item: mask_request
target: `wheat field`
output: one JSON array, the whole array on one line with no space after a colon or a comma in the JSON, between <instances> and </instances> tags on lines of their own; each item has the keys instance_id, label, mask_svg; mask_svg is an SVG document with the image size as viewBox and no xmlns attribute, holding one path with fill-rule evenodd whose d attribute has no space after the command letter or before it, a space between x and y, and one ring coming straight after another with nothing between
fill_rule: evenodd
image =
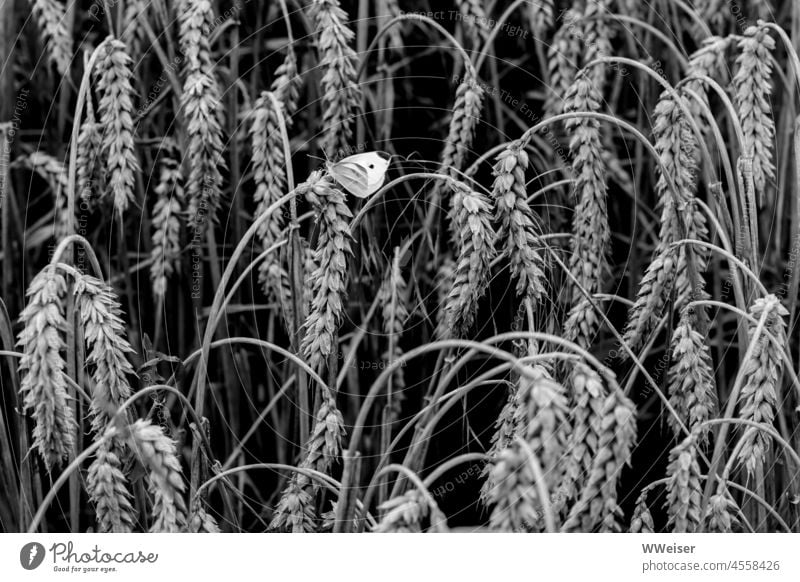
<instances>
[{"instance_id":1,"label":"wheat field","mask_svg":"<svg viewBox=\"0 0 800 582\"><path fill-rule=\"evenodd\" d=\"M800 3L777 0L455 0L448 2L385 0L0 0L0 532L800 532L800 269Z\"/></svg>"}]
</instances>

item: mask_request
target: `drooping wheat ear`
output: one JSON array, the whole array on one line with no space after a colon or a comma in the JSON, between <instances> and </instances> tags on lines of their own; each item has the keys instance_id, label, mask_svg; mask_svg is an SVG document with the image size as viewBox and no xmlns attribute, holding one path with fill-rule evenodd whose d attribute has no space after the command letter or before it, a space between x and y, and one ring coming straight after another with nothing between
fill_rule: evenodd
<instances>
[{"instance_id":1,"label":"drooping wheat ear","mask_svg":"<svg viewBox=\"0 0 800 582\"><path fill-rule=\"evenodd\" d=\"M297 109L299 100L300 91L303 81L298 72L298 66L296 54L291 46L289 46L283 62L277 68L275 72L275 78L272 83L271 90L277 100L283 107L284 118L287 128L292 125L293 116Z\"/></svg>"},{"instance_id":2,"label":"drooping wheat ear","mask_svg":"<svg viewBox=\"0 0 800 582\"><path fill-rule=\"evenodd\" d=\"M497 455L494 466L489 473L484 489L487 500L494 507L490 519L491 528L502 531L537 531L542 529L542 502L534 476L533 462L538 463L547 491L554 492L563 475L559 465L567 443L568 411L563 387L552 379L542 366L526 367L520 377L517 397L516 424L519 433L511 444ZM525 442L527 446L522 446L521 441Z\"/></svg>"},{"instance_id":3,"label":"drooping wheat ear","mask_svg":"<svg viewBox=\"0 0 800 582\"><path fill-rule=\"evenodd\" d=\"M324 473L328 472L339 456L341 451L341 440L345 433L343 417L337 407L334 395L330 390L324 389L322 395L322 401L316 415L316 419L308 445L308 451L302 463L303 467L311 468Z\"/></svg>"},{"instance_id":4,"label":"drooping wheat ear","mask_svg":"<svg viewBox=\"0 0 800 582\"><path fill-rule=\"evenodd\" d=\"M611 43L612 32L607 22L610 0L593 0L586 2L583 16L581 20L582 28L582 41L586 49L583 56L583 64L585 65L596 59L613 55ZM604 64L597 64L587 71L591 80L601 93L607 74L608 66Z\"/></svg>"},{"instance_id":5,"label":"drooping wheat ear","mask_svg":"<svg viewBox=\"0 0 800 582\"><path fill-rule=\"evenodd\" d=\"M220 529L215 519L206 510L202 502L198 497L192 504L188 527L189 531L193 533L220 533Z\"/></svg>"},{"instance_id":6,"label":"drooping wheat ear","mask_svg":"<svg viewBox=\"0 0 800 582\"><path fill-rule=\"evenodd\" d=\"M384 515L373 531L377 533L421 533L425 531L432 533L443 533L447 531L447 521L445 516L434 501L420 493L417 489L412 489L401 495L390 499L383 503L379 508ZM426 528L425 520L429 522Z\"/></svg>"},{"instance_id":7,"label":"drooping wheat ear","mask_svg":"<svg viewBox=\"0 0 800 582\"><path fill-rule=\"evenodd\" d=\"M702 494L700 478L701 474L697 459L697 443L694 435L690 435L670 451L670 460L667 470L667 481L666 485L667 495L665 506L668 518L667 527L672 529L672 533L691 533L696 531L701 523L700 505Z\"/></svg>"},{"instance_id":8,"label":"drooping wheat ear","mask_svg":"<svg viewBox=\"0 0 800 582\"><path fill-rule=\"evenodd\" d=\"M545 116L550 117L560 114L563 109L563 99L573 82L576 74L584 47L581 41L582 34L579 23L582 17L581 13L574 9L570 9L563 14L561 19L562 23L555 33L553 40L547 51L550 85L544 106Z\"/></svg>"},{"instance_id":9,"label":"drooping wheat ear","mask_svg":"<svg viewBox=\"0 0 800 582\"><path fill-rule=\"evenodd\" d=\"M180 241L181 227L185 201L182 174L180 164L173 158L165 155L161 162L159 182L154 191L158 197L153 209L152 226L152 243L150 276L153 292L156 297L163 297L167 289L167 279L180 270L180 260L181 246Z\"/></svg>"},{"instance_id":10,"label":"drooping wheat ear","mask_svg":"<svg viewBox=\"0 0 800 582\"><path fill-rule=\"evenodd\" d=\"M568 133L572 135L570 149L573 157L572 172L575 177L573 193L576 203L573 225L573 246L569 269L583 288L590 293L601 291L604 278L608 270L607 257L610 241L610 234L606 201L605 167L599 130L599 121L591 117L569 118L565 124ZM564 109L566 113L599 111L602 97L595 84L588 75L581 73L566 94ZM584 298L583 294L575 288L572 294L572 303L576 304Z\"/></svg>"},{"instance_id":11,"label":"drooping wheat ear","mask_svg":"<svg viewBox=\"0 0 800 582\"><path fill-rule=\"evenodd\" d=\"M661 316L669 293L679 271L684 274L682 292L692 293L691 285L685 274L687 266L685 258L686 246L677 251L671 244L685 236L703 236L697 230L700 220L695 211L694 191L696 176L696 140L686 118L672 94L663 92L656 107L654 129L655 147L665 171L658 168L659 177L656 186L658 201L661 211L659 237L652 259L640 284L635 303L629 312L624 339L633 351L640 347ZM687 232L688 228L683 218L689 214L694 232ZM671 189L664 171L672 180L676 190Z\"/></svg>"},{"instance_id":12,"label":"drooping wheat ear","mask_svg":"<svg viewBox=\"0 0 800 582\"><path fill-rule=\"evenodd\" d=\"M222 194L221 188L223 177L220 169L224 169L222 130L223 122L223 112L220 89L215 77L208 36L214 26L212 3L206 0L182 0L179 15L179 31L180 47L184 56L183 65L184 84L181 99L181 107L188 139L187 157L190 169L186 182L189 211L188 224L193 228L203 228L210 218L215 221Z\"/></svg>"},{"instance_id":13,"label":"drooping wheat ear","mask_svg":"<svg viewBox=\"0 0 800 582\"><path fill-rule=\"evenodd\" d=\"M654 533L654 524L652 516L647 503L647 495L650 489L644 488L638 499L637 499L629 530L630 533Z\"/></svg>"},{"instance_id":14,"label":"drooping wheat ear","mask_svg":"<svg viewBox=\"0 0 800 582\"><path fill-rule=\"evenodd\" d=\"M686 83L683 88L696 93L707 103L707 89L704 81L692 77L706 76L715 80L723 81L727 73L727 61L726 54L732 43L732 37L725 37L713 36L705 39L701 47L690 56ZM693 99L687 99L687 104L698 126L702 129L707 127L708 123L701 111L700 105Z\"/></svg>"},{"instance_id":15,"label":"drooping wheat ear","mask_svg":"<svg viewBox=\"0 0 800 582\"><path fill-rule=\"evenodd\" d=\"M66 77L69 73L70 64L73 57L73 42L70 35L65 5L57 0L29 0L33 14L37 21L38 26L46 44L47 59L52 63L59 75Z\"/></svg>"},{"instance_id":16,"label":"drooping wheat ear","mask_svg":"<svg viewBox=\"0 0 800 582\"><path fill-rule=\"evenodd\" d=\"M153 508L153 522L149 532L158 533L177 533L185 530L187 526L187 511L183 494L185 487L174 441L165 435L162 428L146 420L138 419L129 428L129 445L148 472L148 488L154 499Z\"/></svg>"},{"instance_id":17,"label":"drooping wheat ear","mask_svg":"<svg viewBox=\"0 0 800 582\"><path fill-rule=\"evenodd\" d=\"M20 316L20 321L23 327L18 337L18 345L22 347L23 356L18 364L21 378L20 393L25 411L30 410L34 419L33 444L39 451L48 471L57 466L70 454L74 441L75 421L66 388L65 360L62 353L66 348L64 337L67 327L65 315L65 298L67 286L64 276L52 266L48 266L33 279L27 292L28 302Z\"/></svg>"},{"instance_id":18,"label":"drooping wheat ear","mask_svg":"<svg viewBox=\"0 0 800 582\"><path fill-rule=\"evenodd\" d=\"M576 203L573 221L573 237L570 270L579 283L588 293L593 294L601 291L608 268L607 257L610 245L610 235L606 202L605 168L602 144L599 131L599 123L595 118L569 118L566 122L567 132L572 135L570 149L573 157L572 168L575 177L573 193ZM589 347L599 324L598 318L589 302L575 284L572 291L572 306L565 325L564 336L584 347ZM589 75L581 73L570 88L565 98L565 112L595 112L599 110L602 97Z\"/></svg>"},{"instance_id":19,"label":"drooping wheat ear","mask_svg":"<svg viewBox=\"0 0 800 582\"><path fill-rule=\"evenodd\" d=\"M455 262L450 254L446 254L439 263L435 279L438 309L436 313L436 327L433 335L438 339L444 339L449 336L448 331L446 313L444 307L455 279Z\"/></svg>"},{"instance_id":20,"label":"drooping wheat ear","mask_svg":"<svg viewBox=\"0 0 800 582\"><path fill-rule=\"evenodd\" d=\"M295 472L281 496L269 526L271 530L294 533L309 533L315 531L316 527L315 521L313 488L311 486L310 480L306 475Z\"/></svg>"},{"instance_id":21,"label":"drooping wheat ear","mask_svg":"<svg viewBox=\"0 0 800 582\"><path fill-rule=\"evenodd\" d=\"M509 383L509 392L505 403L494 425L495 431L491 439L491 445L487 455L489 459L493 461L499 458L501 453L512 446L517 436L520 436L521 430L519 423L521 417L520 413L519 382ZM481 491L481 499L486 505L489 501L489 493L494 485L491 476L493 464L486 464L483 469L482 474L485 478Z\"/></svg>"},{"instance_id":22,"label":"drooping wheat ear","mask_svg":"<svg viewBox=\"0 0 800 582\"><path fill-rule=\"evenodd\" d=\"M149 22L148 8L152 5L152 0L129 0L126 4L123 15L122 30L120 37L131 49L133 55L141 56L144 53L143 48L149 43L147 34L144 28L140 23L140 18Z\"/></svg>"},{"instance_id":23,"label":"drooping wheat ear","mask_svg":"<svg viewBox=\"0 0 800 582\"><path fill-rule=\"evenodd\" d=\"M496 208L495 219L499 225L497 240L502 243L502 253L509 258L511 278L517 281L516 294L536 305L545 293L545 263L540 251L541 246L539 237L541 230L538 219L528 204L525 177L529 161L526 150L528 140L524 137L512 143L497 156L493 172L495 177L492 188L492 195Z\"/></svg>"},{"instance_id":24,"label":"drooping wheat ear","mask_svg":"<svg viewBox=\"0 0 800 582\"><path fill-rule=\"evenodd\" d=\"M124 43L110 36L102 45L101 56L94 71L97 81L97 88L100 94L99 107L100 121L103 127L103 133L101 146L114 208L121 218L134 198L135 173L139 171L139 166L135 152L133 114L132 60Z\"/></svg>"},{"instance_id":25,"label":"drooping wheat ear","mask_svg":"<svg viewBox=\"0 0 800 582\"><path fill-rule=\"evenodd\" d=\"M103 129L101 124L97 122L91 100L87 100L86 106L87 110L86 117L81 125L77 141L76 166L76 194L89 205L93 204L97 198L100 189Z\"/></svg>"},{"instance_id":26,"label":"drooping wheat ear","mask_svg":"<svg viewBox=\"0 0 800 582\"><path fill-rule=\"evenodd\" d=\"M331 178L317 171L312 173L306 183L298 186L298 192L304 193L316 212L319 232L315 257L318 266L312 274L309 282L313 293L309 313L305 323L305 334L300 346L310 366L316 369L320 368L331 353L336 349L336 334L344 312L344 301L347 285L347 270L348 258L352 254L349 221L352 215L346 204L344 195L333 183Z\"/></svg>"},{"instance_id":27,"label":"drooping wheat ear","mask_svg":"<svg viewBox=\"0 0 800 582\"><path fill-rule=\"evenodd\" d=\"M697 431L698 446L706 447L711 427L700 425L711 418L718 405L710 351L702 335L694 329L695 316L687 309L681 317L680 322L674 332L671 364L668 374L668 386L669 402L677 413L682 423L692 432ZM683 430L675 417L669 414L668 421L677 437L683 434Z\"/></svg>"},{"instance_id":28,"label":"drooping wheat ear","mask_svg":"<svg viewBox=\"0 0 800 582\"><path fill-rule=\"evenodd\" d=\"M100 446L93 461L90 465L87 476L87 486L92 502L95 507L99 532L120 533L131 533L135 521L133 508L130 501L131 495L127 486L127 480L123 471L123 463L119 453L123 450L122 444L117 437L112 437L111 441Z\"/></svg>"},{"instance_id":29,"label":"drooping wheat ear","mask_svg":"<svg viewBox=\"0 0 800 582\"><path fill-rule=\"evenodd\" d=\"M396 246L394 258L380 289L379 294L379 300L383 306L382 312L383 320L383 332L386 338L386 350L382 356L388 367L402 357L404 351L400 345L400 339L403 334L406 322L409 318L407 285L402 273L400 263L400 248ZM388 421L395 421L400 412L406 386L404 372L402 367L397 367L393 372L390 379L390 388L387 393L387 409L389 413Z\"/></svg>"},{"instance_id":30,"label":"drooping wheat ear","mask_svg":"<svg viewBox=\"0 0 800 582\"><path fill-rule=\"evenodd\" d=\"M706 511L705 520L706 525L705 530L710 533L731 533L734 527L739 526L739 520L736 514L739 512L738 507L734 501L722 491L718 490L717 493L710 497L708 507Z\"/></svg>"},{"instance_id":31,"label":"drooping wheat ear","mask_svg":"<svg viewBox=\"0 0 800 582\"><path fill-rule=\"evenodd\" d=\"M743 363L740 372L743 377L743 386L739 400L740 408L739 413L741 418L771 426L775 418L778 401L778 382L783 364L782 355L786 341L786 327L785 318L789 313L776 296L771 294L756 300L750 308L750 314L757 320L765 319L764 327L758 337L753 337L758 326L750 321L749 326L750 342L756 342L751 357ZM762 465L771 445L771 437L763 431L759 431L744 443L739 458L751 476Z\"/></svg>"},{"instance_id":32,"label":"drooping wheat ear","mask_svg":"<svg viewBox=\"0 0 800 582\"><path fill-rule=\"evenodd\" d=\"M264 92L255 103L251 116L252 122L250 127L253 173L256 188L254 198L257 206L255 216L260 216L286 192L286 175L283 142L279 122L279 112L275 111L273 100L268 92ZM259 280L269 298L278 298L281 266L279 258L280 253L276 250L263 260L259 266ZM285 237L283 213L275 210L267 221L261 223L257 232L263 250L267 250Z\"/></svg>"},{"instance_id":33,"label":"drooping wheat ear","mask_svg":"<svg viewBox=\"0 0 800 582\"><path fill-rule=\"evenodd\" d=\"M462 23L464 31L469 38L472 46L477 48L480 44L488 35L488 21L482 0L456 0L456 4L460 12L460 20Z\"/></svg>"},{"instance_id":34,"label":"drooping wheat ear","mask_svg":"<svg viewBox=\"0 0 800 582\"><path fill-rule=\"evenodd\" d=\"M775 137L775 127L769 100L772 92L771 78L772 70L772 53L775 48L775 43L766 28L751 26L745 31L745 35L738 43L741 53L736 59L737 69L733 79L736 105L744 136L742 147L742 155L753 160L753 177L760 204L762 204L767 182L775 180L775 167L772 160L772 150Z\"/></svg>"},{"instance_id":35,"label":"drooping wheat ear","mask_svg":"<svg viewBox=\"0 0 800 582\"><path fill-rule=\"evenodd\" d=\"M351 46L355 34L347 25L349 16L341 7L338 0L312 0L309 9L309 14L315 26L320 57L320 67L323 72L321 83L324 134L321 141L321 148L332 156L339 151L346 151L353 135L351 125L361 106L362 94L357 78L356 66L358 62L358 56Z\"/></svg>"},{"instance_id":36,"label":"drooping wheat ear","mask_svg":"<svg viewBox=\"0 0 800 582\"><path fill-rule=\"evenodd\" d=\"M483 90L478 83L473 66L467 66L464 77L457 88L448 134L442 154L441 170L456 178L457 171L461 169L471 146L477 125L480 119L483 100Z\"/></svg>"},{"instance_id":37,"label":"drooping wheat ear","mask_svg":"<svg viewBox=\"0 0 800 582\"><path fill-rule=\"evenodd\" d=\"M134 375L134 371L126 356L134 351L127 339L119 302L115 293L111 287L102 281L90 275L81 275L76 279L74 290L78 312L80 316L87 348L86 362L92 369L92 377L94 384L90 409L92 417L92 427L95 434L100 434L116 413L118 408L132 394L129 376Z\"/></svg>"},{"instance_id":38,"label":"drooping wheat ear","mask_svg":"<svg viewBox=\"0 0 800 582\"><path fill-rule=\"evenodd\" d=\"M524 8L530 30L535 38L544 38L553 26L554 22L554 5L553 0L531 0L525 3Z\"/></svg>"},{"instance_id":39,"label":"drooping wheat ear","mask_svg":"<svg viewBox=\"0 0 800 582\"><path fill-rule=\"evenodd\" d=\"M602 532L613 532L620 531L619 519L622 513L617 501L617 484L624 465L629 464L636 437L636 424L635 405L622 392L618 385L614 385L609 391L603 406L597 450L590 473L579 500L571 509L567 520L563 527L564 531L591 532L597 525Z\"/></svg>"},{"instance_id":40,"label":"drooping wheat ear","mask_svg":"<svg viewBox=\"0 0 800 582\"><path fill-rule=\"evenodd\" d=\"M559 490L566 503L576 498L591 473L593 464L599 449L599 444L603 431L603 419L605 403L608 396L608 391L599 374L585 363L577 362L570 373L571 421L571 430L564 470L564 478Z\"/></svg>"},{"instance_id":41,"label":"drooping wheat ear","mask_svg":"<svg viewBox=\"0 0 800 582\"><path fill-rule=\"evenodd\" d=\"M67 234L71 226L68 204L68 174L64 163L50 155L43 152L33 152L22 158L21 162L45 180L53 193L54 204L53 227L54 239L59 240Z\"/></svg>"},{"instance_id":42,"label":"drooping wheat ear","mask_svg":"<svg viewBox=\"0 0 800 582\"><path fill-rule=\"evenodd\" d=\"M525 438L529 430L537 432L555 434L551 414L561 414L561 401L562 387L554 383L548 371L540 365L526 367L526 374L521 375L515 383L510 386L508 398L495 424L496 430L491 439L491 446L487 456L492 460L497 458L504 449L512 447L518 436ZM492 465L485 465L482 474L487 477L481 491L481 496L484 501L488 501L490 489L495 485L491 478ZM542 409L540 419L534 421L540 401L544 401L545 405L550 406L548 398L551 394L554 408L550 410ZM557 440L546 444L552 454L553 447L561 443ZM543 423L546 428L541 430ZM551 460L551 454L547 460Z\"/></svg>"},{"instance_id":43,"label":"drooping wheat ear","mask_svg":"<svg viewBox=\"0 0 800 582\"><path fill-rule=\"evenodd\" d=\"M492 214L491 202L487 196L471 189L461 182L453 182L451 214L454 227L457 255L455 277L444 307L447 328L450 334L459 336L467 332L473 325L478 306L478 302L484 295L490 279L490 264L495 254L494 245L495 234L491 224Z\"/></svg>"},{"instance_id":44,"label":"drooping wheat ear","mask_svg":"<svg viewBox=\"0 0 800 582\"><path fill-rule=\"evenodd\" d=\"M118 300L112 288L93 276L81 275L76 278L74 289L77 310L79 314L87 347L86 363L90 367L93 385L90 413L92 420L92 429L96 438L103 434L120 406L132 394L128 377L135 373L126 356L133 351L127 340ZM119 436L113 436L98 451L89 468L88 489L92 501L95 506L99 531L124 532L130 531L133 521L133 511L130 504L126 478L122 470L125 452L124 443Z\"/></svg>"},{"instance_id":45,"label":"drooping wheat ear","mask_svg":"<svg viewBox=\"0 0 800 582\"><path fill-rule=\"evenodd\" d=\"M713 33L723 33L730 10L726 10L725 0L695 0L694 6L701 20L709 26Z\"/></svg>"}]
</instances>

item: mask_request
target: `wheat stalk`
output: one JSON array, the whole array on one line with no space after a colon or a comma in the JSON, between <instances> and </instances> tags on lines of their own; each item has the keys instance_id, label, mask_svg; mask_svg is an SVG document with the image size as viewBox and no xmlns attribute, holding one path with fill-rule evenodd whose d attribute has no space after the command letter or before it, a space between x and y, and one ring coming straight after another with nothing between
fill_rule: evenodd
<instances>
[{"instance_id":1,"label":"wheat stalk","mask_svg":"<svg viewBox=\"0 0 800 582\"><path fill-rule=\"evenodd\" d=\"M688 310L683 313L679 324L674 331L671 364L668 374L668 391L670 404L678 414L679 420L670 414L668 421L676 436L683 434L682 422L691 431L697 430L698 447L707 445L710 426L702 424L710 419L717 408L717 398L710 351L702 335L694 329L694 315Z\"/></svg>"},{"instance_id":2,"label":"wheat stalk","mask_svg":"<svg viewBox=\"0 0 800 582\"><path fill-rule=\"evenodd\" d=\"M152 243L150 276L153 292L156 297L163 297L167 289L167 279L180 270L180 259L181 247L180 240L182 219L184 211L184 200L183 177L179 163L170 156L164 156L161 161L159 182L153 191L158 197L153 209L152 226Z\"/></svg>"},{"instance_id":3,"label":"wheat stalk","mask_svg":"<svg viewBox=\"0 0 800 582\"><path fill-rule=\"evenodd\" d=\"M67 327L65 315L65 300L67 285L64 277L54 266L48 266L33 279L27 291L28 303L20 315L20 322L23 328L18 335L18 343L22 348L23 355L18 367L21 378L20 391L24 410L31 411L35 424L33 431L33 446L37 448L49 472L71 453L74 441L75 423L69 397L66 388L65 360L62 353L66 348L64 337Z\"/></svg>"},{"instance_id":4,"label":"wheat stalk","mask_svg":"<svg viewBox=\"0 0 800 582\"><path fill-rule=\"evenodd\" d=\"M697 452L696 439L694 435L690 435L670 451L670 461L667 470L667 480L666 484L667 498L665 503L668 519L667 526L672 528L672 533L690 533L696 531L701 523L700 503L702 495L699 466L697 460Z\"/></svg>"},{"instance_id":5,"label":"wheat stalk","mask_svg":"<svg viewBox=\"0 0 800 582\"><path fill-rule=\"evenodd\" d=\"M400 338L404 331L405 324L409 316L407 303L408 299L407 286L402 274L400 264L400 249L396 246L394 258L378 294L379 300L382 305L383 331L387 341L387 349L382 356L388 368L403 355L403 350L399 343ZM388 422L395 420L399 414L404 395L405 383L403 367L396 367L392 373L389 384L389 390L387 394Z\"/></svg>"},{"instance_id":6,"label":"wheat stalk","mask_svg":"<svg viewBox=\"0 0 800 582\"><path fill-rule=\"evenodd\" d=\"M491 224L492 213L490 200L486 195L472 190L461 182L453 182L451 214L456 236L457 257L454 281L444 306L446 325L449 333L458 336L467 332L473 325L479 302L488 287L491 261L494 256L494 242L495 234Z\"/></svg>"},{"instance_id":7,"label":"wheat stalk","mask_svg":"<svg viewBox=\"0 0 800 582\"><path fill-rule=\"evenodd\" d=\"M53 65L60 76L65 77L69 75L70 66L73 56L73 42L70 35L65 5L57 0L29 0L33 14L37 21L39 29L45 40L48 59Z\"/></svg>"},{"instance_id":8,"label":"wheat stalk","mask_svg":"<svg viewBox=\"0 0 800 582\"><path fill-rule=\"evenodd\" d=\"M740 370L743 380L743 385L739 400L740 407L739 412L741 418L770 426L774 421L778 404L778 384L783 364L782 355L786 342L786 324L784 318L789 315L788 310L783 306L775 295L770 294L763 298L756 299L750 308L750 314L757 320L765 318L764 330L757 338L753 336L757 327L753 322L749 324L750 341L755 343L751 357L742 363ZM754 474L762 465L767 454L771 447L771 437L763 431L758 431L743 444L739 457L750 475Z\"/></svg>"},{"instance_id":9,"label":"wheat stalk","mask_svg":"<svg viewBox=\"0 0 800 582\"><path fill-rule=\"evenodd\" d=\"M318 49L321 56L320 65L323 75L321 82L322 94L322 125L324 132L320 147L331 156L340 151L347 151L353 134L351 125L361 106L362 93L357 80L356 66L359 58L350 45L355 35L347 25L347 13L342 9L338 0L312 0L309 9L309 14L316 28Z\"/></svg>"},{"instance_id":10,"label":"wheat stalk","mask_svg":"<svg viewBox=\"0 0 800 582\"><path fill-rule=\"evenodd\" d=\"M174 441L167 437L160 426L154 425L148 421L139 419L129 426L129 445L148 472L148 488L154 499L153 511L154 517L150 531L160 533L177 533L185 530L187 526L186 507L183 495L185 487Z\"/></svg>"},{"instance_id":11,"label":"wheat stalk","mask_svg":"<svg viewBox=\"0 0 800 582\"><path fill-rule=\"evenodd\" d=\"M772 149L775 136L775 127L769 102L771 94L772 52L775 48L775 42L764 27L751 26L745 32L745 36L738 42L741 53L736 60L737 69L733 79L736 105L744 136L742 147L742 156L752 159L754 184L759 197L759 203L762 203L767 182L775 180L775 167L772 160Z\"/></svg>"},{"instance_id":12,"label":"wheat stalk","mask_svg":"<svg viewBox=\"0 0 800 582\"><path fill-rule=\"evenodd\" d=\"M190 161L189 173L186 179L186 190L189 206L189 226L195 229L203 228L210 216L214 221L221 201L222 170L225 166L223 155L224 148L222 137L223 111L219 86L214 76L214 67L211 56L208 36L214 26L212 4L206 0L182 0L179 16L179 33L180 47L184 56L183 65L184 84L181 99L181 107L185 122L188 142L187 157Z\"/></svg>"}]
</instances>

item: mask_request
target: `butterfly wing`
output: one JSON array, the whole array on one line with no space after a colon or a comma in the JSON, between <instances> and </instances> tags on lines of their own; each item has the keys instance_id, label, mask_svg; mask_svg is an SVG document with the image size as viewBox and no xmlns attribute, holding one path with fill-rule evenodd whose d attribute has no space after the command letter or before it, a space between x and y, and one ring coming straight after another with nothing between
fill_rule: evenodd
<instances>
[{"instance_id":1,"label":"butterfly wing","mask_svg":"<svg viewBox=\"0 0 800 582\"><path fill-rule=\"evenodd\" d=\"M346 158L338 163L332 164L329 168L329 172L337 182L349 192L358 197L362 198L367 196L368 184L368 176L365 169L356 164L348 162L349 158Z\"/></svg>"},{"instance_id":2,"label":"butterfly wing","mask_svg":"<svg viewBox=\"0 0 800 582\"><path fill-rule=\"evenodd\" d=\"M356 154L343 159L339 164L345 164L349 167L353 166L363 170L366 177L366 183L364 189L359 192L351 192L360 198L364 198L376 192L384 183L389 164L390 156L383 152L367 152Z\"/></svg>"}]
</instances>

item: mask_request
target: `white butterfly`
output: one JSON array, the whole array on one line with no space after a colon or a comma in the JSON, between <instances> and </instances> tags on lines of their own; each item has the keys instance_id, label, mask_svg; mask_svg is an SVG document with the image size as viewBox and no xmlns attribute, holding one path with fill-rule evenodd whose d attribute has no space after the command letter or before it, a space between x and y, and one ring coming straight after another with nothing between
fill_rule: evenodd
<instances>
[{"instance_id":1,"label":"white butterfly","mask_svg":"<svg viewBox=\"0 0 800 582\"><path fill-rule=\"evenodd\" d=\"M383 152L372 151L349 156L335 163L328 162L327 171L339 184L352 194L360 198L365 198L376 192L384 183L391 156Z\"/></svg>"}]
</instances>

